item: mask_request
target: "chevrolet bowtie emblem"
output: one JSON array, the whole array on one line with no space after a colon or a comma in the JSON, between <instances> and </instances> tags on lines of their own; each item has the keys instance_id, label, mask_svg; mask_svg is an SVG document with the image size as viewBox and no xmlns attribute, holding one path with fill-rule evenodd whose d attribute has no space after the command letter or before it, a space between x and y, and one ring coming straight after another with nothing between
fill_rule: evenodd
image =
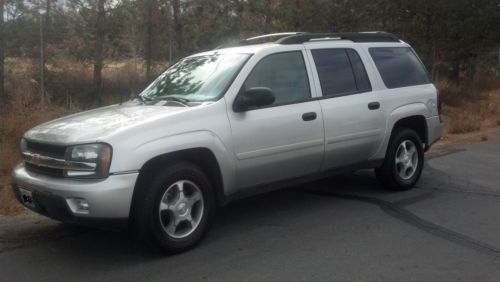
<instances>
[{"instance_id":1,"label":"chevrolet bowtie emblem","mask_svg":"<svg viewBox=\"0 0 500 282\"><path fill-rule=\"evenodd\" d=\"M40 162L40 155L38 154L34 154L32 157L32 163L35 165L39 166Z\"/></svg>"}]
</instances>

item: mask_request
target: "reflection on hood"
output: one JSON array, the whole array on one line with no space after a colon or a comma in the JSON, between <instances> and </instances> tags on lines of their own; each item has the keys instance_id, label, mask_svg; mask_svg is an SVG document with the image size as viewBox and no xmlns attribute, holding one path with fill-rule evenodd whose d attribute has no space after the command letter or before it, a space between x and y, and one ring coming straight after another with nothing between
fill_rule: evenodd
<instances>
[{"instance_id":1,"label":"reflection on hood","mask_svg":"<svg viewBox=\"0 0 500 282\"><path fill-rule=\"evenodd\" d=\"M25 138L42 142L71 144L69 143L94 142L100 140L131 127L185 110L190 108L180 107L168 107L128 105L115 105L107 107L100 108L60 118L40 125L30 130L25 134Z\"/></svg>"}]
</instances>

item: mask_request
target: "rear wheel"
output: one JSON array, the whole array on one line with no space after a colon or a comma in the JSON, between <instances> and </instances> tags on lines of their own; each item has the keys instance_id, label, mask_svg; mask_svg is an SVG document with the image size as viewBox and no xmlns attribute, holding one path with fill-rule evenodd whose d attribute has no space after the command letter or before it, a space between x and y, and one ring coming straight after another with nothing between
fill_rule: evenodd
<instances>
[{"instance_id":1,"label":"rear wheel","mask_svg":"<svg viewBox=\"0 0 500 282\"><path fill-rule=\"evenodd\" d=\"M398 128L396 132L391 139L389 145L384 162L382 167L375 170L377 178L385 186L383 187L392 190L406 190L412 188L420 178L423 167L424 159L424 155L422 146L422 142L418 134L413 130L406 128Z\"/></svg>"},{"instance_id":2,"label":"rear wheel","mask_svg":"<svg viewBox=\"0 0 500 282\"><path fill-rule=\"evenodd\" d=\"M133 221L135 230L145 242L154 248L163 250L170 253L178 253L194 247L204 236L208 230L214 213L215 205L212 186L208 178L203 171L193 164L183 162L167 167L145 187L139 187L140 191L134 207Z\"/></svg>"}]
</instances>

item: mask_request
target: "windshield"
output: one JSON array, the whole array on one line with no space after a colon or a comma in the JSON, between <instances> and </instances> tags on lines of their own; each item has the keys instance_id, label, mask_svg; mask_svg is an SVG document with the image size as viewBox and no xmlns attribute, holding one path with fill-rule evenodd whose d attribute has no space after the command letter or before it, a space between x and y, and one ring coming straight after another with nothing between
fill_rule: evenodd
<instances>
[{"instance_id":1,"label":"windshield","mask_svg":"<svg viewBox=\"0 0 500 282\"><path fill-rule=\"evenodd\" d=\"M172 66L150 84L140 95L143 100L152 102L171 99L176 99L188 102L195 102L214 101L218 99L228 87L250 55L246 54L216 54L185 58Z\"/></svg>"}]
</instances>

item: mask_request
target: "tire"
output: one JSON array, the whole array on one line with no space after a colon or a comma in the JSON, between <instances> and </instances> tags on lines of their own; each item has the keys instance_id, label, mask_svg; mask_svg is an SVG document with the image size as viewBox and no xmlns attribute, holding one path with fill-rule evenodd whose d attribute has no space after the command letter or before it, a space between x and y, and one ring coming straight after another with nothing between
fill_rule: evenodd
<instances>
[{"instance_id":1,"label":"tire","mask_svg":"<svg viewBox=\"0 0 500 282\"><path fill-rule=\"evenodd\" d=\"M424 161L424 154L422 146L422 142L418 134L413 130L406 128L396 128L395 132L391 138L382 167L375 169L375 173L377 178L386 189L398 191L403 191L412 188L418 181L422 172Z\"/></svg>"},{"instance_id":2,"label":"tire","mask_svg":"<svg viewBox=\"0 0 500 282\"><path fill-rule=\"evenodd\" d=\"M173 254L182 252L191 249L201 241L208 231L215 212L215 199L211 182L202 170L193 164L186 162L178 162L159 171L145 187L140 187L134 203L132 219L132 227L141 240L154 249Z\"/></svg>"}]
</instances>

